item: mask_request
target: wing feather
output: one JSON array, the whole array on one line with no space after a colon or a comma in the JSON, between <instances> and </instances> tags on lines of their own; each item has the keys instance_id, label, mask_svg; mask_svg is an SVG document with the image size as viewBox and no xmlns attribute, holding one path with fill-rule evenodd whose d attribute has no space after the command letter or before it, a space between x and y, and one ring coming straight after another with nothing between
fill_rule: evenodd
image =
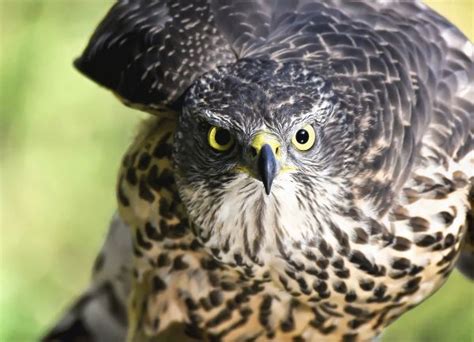
<instances>
[{"instance_id":1,"label":"wing feather","mask_svg":"<svg viewBox=\"0 0 474 342\"><path fill-rule=\"evenodd\" d=\"M177 99L189 85L189 81L220 64L235 61L235 56L229 44L218 30L209 5L206 1L189 1L182 0L173 2L141 0L121 0L115 4L97 28L82 56L76 60L75 65L80 71L101 85L112 90L128 104L151 109L159 108L160 104L169 105Z\"/></svg>"}]
</instances>

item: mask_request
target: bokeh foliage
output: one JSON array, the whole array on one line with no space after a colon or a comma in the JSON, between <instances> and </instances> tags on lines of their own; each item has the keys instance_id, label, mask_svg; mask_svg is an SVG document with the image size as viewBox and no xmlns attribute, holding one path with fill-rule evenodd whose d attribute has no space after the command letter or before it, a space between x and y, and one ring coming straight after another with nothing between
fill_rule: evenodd
<instances>
[{"instance_id":1,"label":"bokeh foliage","mask_svg":"<svg viewBox=\"0 0 474 342\"><path fill-rule=\"evenodd\" d=\"M36 339L87 284L90 266L105 234L108 221L115 207L114 185L116 172L122 155L134 134L137 122L145 115L124 107L113 96L74 71L70 62L80 53L93 29L109 8L112 1L83 0L0 0L0 257L0 341L28 341ZM474 311L474 286L455 272L442 290L394 324L385 335L385 341L473 341ZM433 6L456 23L472 40L474 35L474 0L430 1Z\"/></svg>"}]
</instances>

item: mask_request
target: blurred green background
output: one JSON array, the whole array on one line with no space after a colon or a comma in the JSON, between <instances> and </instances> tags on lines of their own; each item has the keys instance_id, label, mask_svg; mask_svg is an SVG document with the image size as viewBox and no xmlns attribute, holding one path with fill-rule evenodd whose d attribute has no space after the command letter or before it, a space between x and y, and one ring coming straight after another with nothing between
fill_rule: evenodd
<instances>
[{"instance_id":1,"label":"blurred green background","mask_svg":"<svg viewBox=\"0 0 474 342\"><path fill-rule=\"evenodd\" d=\"M0 341L30 341L36 339L58 316L65 307L88 283L89 269L105 235L108 221L115 207L114 184L119 161L134 133L136 125L145 115L125 107L107 92L80 75L72 67L72 61L82 50L90 34L113 1L81 0L0 0L0 223ZM474 287L456 271L443 288L431 298L396 322L385 334L384 341L474 341ZM430 5L455 22L473 41L474 33L474 0L454 1L429 1Z\"/></svg>"}]
</instances>

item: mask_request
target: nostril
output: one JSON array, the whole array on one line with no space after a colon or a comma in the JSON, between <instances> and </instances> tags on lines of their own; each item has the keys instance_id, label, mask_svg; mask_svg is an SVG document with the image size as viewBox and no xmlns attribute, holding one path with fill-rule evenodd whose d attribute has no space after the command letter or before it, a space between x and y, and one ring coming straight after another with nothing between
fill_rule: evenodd
<instances>
[{"instance_id":1,"label":"nostril","mask_svg":"<svg viewBox=\"0 0 474 342\"><path fill-rule=\"evenodd\" d=\"M275 150L275 154L278 156L280 152L280 147L277 147Z\"/></svg>"},{"instance_id":2,"label":"nostril","mask_svg":"<svg viewBox=\"0 0 474 342\"><path fill-rule=\"evenodd\" d=\"M251 147L250 150L250 151L252 157L256 157L258 153L257 152L257 151L255 147Z\"/></svg>"}]
</instances>

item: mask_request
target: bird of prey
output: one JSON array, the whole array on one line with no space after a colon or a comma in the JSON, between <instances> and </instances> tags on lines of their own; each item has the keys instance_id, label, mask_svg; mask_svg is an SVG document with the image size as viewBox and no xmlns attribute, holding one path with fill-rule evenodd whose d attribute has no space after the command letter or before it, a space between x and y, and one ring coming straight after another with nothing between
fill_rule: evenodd
<instances>
[{"instance_id":1,"label":"bird of prey","mask_svg":"<svg viewBox=\"0 0 474 342\"><path fill-rule=\"evenodd\" d=\"M108 238L96 262L92 284L44 340L148 341L196 339L214 341L338 341L369 340L378 337L387 325L434 293L443 283L456 265L469 277L474 277L474 232L472 215L474 167L474 69L473 44L452 24L419 1L265 0L118 0L100 24L75 66L86 76L111 91L127 105L151 113L123 158L117 182L118 211L113 218Z\"/></svg>"}]
</instances>

